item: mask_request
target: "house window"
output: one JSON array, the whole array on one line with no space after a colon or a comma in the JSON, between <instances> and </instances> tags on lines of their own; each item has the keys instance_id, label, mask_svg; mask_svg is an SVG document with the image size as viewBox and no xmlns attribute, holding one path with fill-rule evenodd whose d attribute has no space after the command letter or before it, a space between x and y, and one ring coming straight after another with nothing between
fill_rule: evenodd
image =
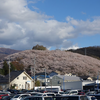
<instances>
[{"instance_id":1,"label":"house window","mask_svg":"<svg viewBox=\"0 0 100 100\"><path fill-rule=\"evenodd\" d=\"M59 79L58 84L61 84L61 80L60 81Z\"/></svg>"},{"instance_id":2,"label":"house window","mask_svg":"<svg viewBox=\"0 0 100 100\"><path fill-rule=\"evenodd\" d=\"M23 76L23 80L27 80L27 77L25 76Z\"/></svg>"},{"instance_id":3,"label":"house window","mask_svg":"<svg viewBox=\"0 0 100 100\"><path fill-rule=\"evenodd\" d=\"M16 78L19 79L19 77Z\"/></svg>"}]
</instances>

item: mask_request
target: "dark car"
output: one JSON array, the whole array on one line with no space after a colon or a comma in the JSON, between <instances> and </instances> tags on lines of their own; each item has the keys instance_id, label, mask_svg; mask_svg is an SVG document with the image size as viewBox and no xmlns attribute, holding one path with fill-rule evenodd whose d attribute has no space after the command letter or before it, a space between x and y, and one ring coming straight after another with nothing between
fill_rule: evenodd
<instances>
[{"instance_id":1,"label":"dark car","mask_svg":"<svg viewBox=\"0 0 100 100\"><path fill-rule=\"evenodd\" d=\"M9 100L14 96L5 96L1 98L3 99L1 100Z\"/></svg>"},{"instance_id":2,"label":"dark car","mask_svg":"<svg viewBox=\"0 0 100 100\"><path fill-rule=\"evenodd\" d=\"M4 94L6 93L2 94L4 93L0 93L0 100L5 96L8 96L8 94Z\"/></svg>"}]
</instances>

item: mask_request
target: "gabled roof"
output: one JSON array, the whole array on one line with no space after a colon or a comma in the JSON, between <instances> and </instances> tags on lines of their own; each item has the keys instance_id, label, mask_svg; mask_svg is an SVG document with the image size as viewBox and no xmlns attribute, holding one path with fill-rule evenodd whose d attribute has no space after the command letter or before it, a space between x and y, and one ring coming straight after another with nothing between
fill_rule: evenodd
<instances>
[{"instance_id":1,"label":"gabled roof","mask_svg":"<svg viewBox=\"0 0 100 100\"><path fill-rule=\"evenodd\" d=\"M66 82L75 81L81 81L80 77L72 76L60 75L55 75L57 76L62 79L64 79L62 80Z\"/></svg>"},{"instance_id":2,"label":"gabled roof","mask_svg":"<svg viewBox=\"0 0 100 100\"><path fill-rule=\"evenodd\" d=\"M86 80L87 80L89 76L79 76L81 79Z\"/></svg>"},{"instance_id":3,"label":"gabled roof","mask_svg":"<svg viewBox=\"0 0 100 100\"><path fill-rule=\"evenodd\" d=\"M25 71L13 71L11 72L10 73L10 81L14 80L15 78L19 76L19 75L23 72ZM9 74L5 76L5 79L9 80Z\"/></svg>"},{"instance_id":4,"label":"gabled roof","mask_svg":"<svg viewBox=\"0 0 100 100\"><path fill-rule=\"evenodd\" d=\"M40 77L45 78L45 75L36 75L35 78L36 79ZM47 74L46 77L46 78L50 78ZM34 79L34 75L32 78Z\"/></svg>"},{"instance_id":5,"label":"gabled roof","mask_svg":"<svg viewBox=\"0 0 100 100\"><path fill-rule=\"evenodd\" d=\"M14 71L10 72L10 83L12 81L22 73L26 74L25 75L31 79L33 79L24 71ZM4 77L0 77L0 83L9 83L9 74Z\"/></svg>"},{"instance_id":6,"label":"gabled roof","mask_svg":"<svg viewBox=\"0 0 100 100\"><path fill-rule=\"evenodd\" d=\"M45 75L45 72L40 72L42 73L37 73L34 75ZM47 71L46 74L47 75L48 75Z\"/></svg>"},{"instance_id":7,"label":"gabled roof","mask_svg":"<svg viewBox=\"0 0 100 100\"><path fill-rule=\"evenodd\" d=\"M0 75L0 76L0 83L8 83L8 80L4 78L6 77L2 75Z\"/></svg>"},{"instance_id":8,"label":"gabled roof","mask_svg":"<svg viewBox=\"0 0 100 100\"><path fill-rule=\"evenodd\" d=\"M59 74L53 71L49 73L50 78L51 77L55 75L57 75Z\"/></svg>"}]
</instances>

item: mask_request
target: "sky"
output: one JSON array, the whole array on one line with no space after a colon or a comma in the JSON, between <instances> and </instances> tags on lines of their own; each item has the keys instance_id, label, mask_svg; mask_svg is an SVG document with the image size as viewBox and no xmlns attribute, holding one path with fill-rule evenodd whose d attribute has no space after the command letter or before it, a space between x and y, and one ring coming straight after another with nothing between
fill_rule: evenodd
<instances>
[{"instance_id":1,"label":"sky","mask_svg":"<svg viewBox=\"0 0 100 100\"><path fill-rule=\"evenodd\" d=\"M0 47L7 48L15 49L16 50L28 50L32 49L32 47L38 44L44 46L49 50L62 49L60 50L74 49L86 47L95 46L100 46L100 0L0 0Z\"/></svg>"}]
</instances>

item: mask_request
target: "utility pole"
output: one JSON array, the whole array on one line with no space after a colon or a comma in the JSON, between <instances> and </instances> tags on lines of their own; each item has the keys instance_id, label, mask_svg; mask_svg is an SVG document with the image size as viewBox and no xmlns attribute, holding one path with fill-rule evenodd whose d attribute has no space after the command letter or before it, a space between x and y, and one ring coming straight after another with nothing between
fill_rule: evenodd
<instances>
[{"instance_id":1,"label":"utility pole","mask_svg":"<svg viewBox=\"0 0 100 100\"><path fill-rule=\"evenodd\" d=\"M8 62L9 66L9 90L10 88L10 58Z\"/></svg>"},{"instance_id":2,"label":"utility pole","mask_svg":"<svg viewBox=\"0 0 100 100\"><path fill-rule=\"evenodd\" d=\"M33 75L33 69L31 65L31 78Z\"/></svg>"},{"instance_id":3,"label":"utility pole","mask_svg":"<svg viewBox=\"0 0 100 100\"><path fill-rule=\"evenodd\" d=\"M34 91L35 89L35 57L34 59Z\"/></svg>"},{"instance_id":4,"label":"utility pole","mask_svg":"<svg viewBox=\"0 0 100 100\"><path fill-rule=\"evenodd\" d=\"M46 67L45 69L45 92L46 90Z\"/></svg>"}]
</instances>

